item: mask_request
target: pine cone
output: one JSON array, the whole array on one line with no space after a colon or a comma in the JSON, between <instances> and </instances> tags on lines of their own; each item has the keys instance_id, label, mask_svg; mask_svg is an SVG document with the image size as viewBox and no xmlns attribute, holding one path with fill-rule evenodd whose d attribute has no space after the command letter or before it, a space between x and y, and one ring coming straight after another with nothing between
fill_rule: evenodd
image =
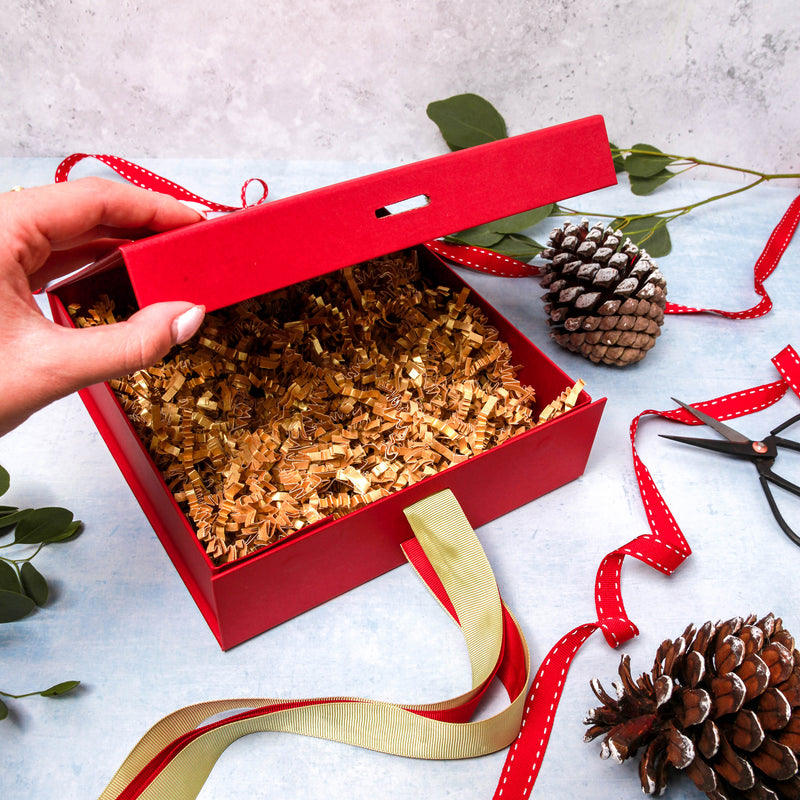
<instances>
[{"instance_id":1,"label":"pine cone","mask_svg":"<svg viewBox=\"0 0 800 800\"><path fill-rule=\"evenodd\" d=\"M666 787L668 766L685 771L700 790L713 800L760 800L800 797L798 758L800 751L800 655L791 634L783 628L782 620L770 614L757 622L755 616L705 624L699 630L690 625L678 639L664 641L658 650L651 673L632 680L629 657L623 656L619 669L621 684L616 686L618 699L610 697L595 678L591 687L603 706L593 709L586 718L586 742L603 735L601 756L613 756L621 762L642 750L638 771L645 794L661 794Z\"/></svg>"},{"instance_id":2,"label":"pine cone","mask_svg":"<svg viewBox=\"0 0 800 800\"><path fill-rule=\"evenodd\" d=\"M656 264L644 249L640 249L628 239L622 242L622 232L597 222L590 228L586 219L578 225L567 222L552 231L547 247L540 253L543 259L552 263L541 284L549 290L543 297L551 328L551 336L562 346L595 362L623 366L641 360L660 334L666 302L666 283Z\"/></svg>"}]
</instances>

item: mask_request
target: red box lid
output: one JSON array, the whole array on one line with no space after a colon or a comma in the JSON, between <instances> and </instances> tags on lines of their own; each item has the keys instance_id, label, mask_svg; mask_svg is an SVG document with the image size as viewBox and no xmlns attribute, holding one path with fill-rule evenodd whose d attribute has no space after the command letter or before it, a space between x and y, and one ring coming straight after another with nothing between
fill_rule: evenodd
<instances>
[{"instance_id":1,"label":"red box lid","mask_svg":"<svg viewBox=\"0 0 800 800\"><path fill-rule=\"evenodd\" d=\"M183 300L200 303L212 310L291 284L461 230L613 184L616 178L603 117L593 116L444 155L237 211L217 218L122 245L106 264L124 261L139 305L168 300ZM423 206L387 215L386 207L423 195L427 201Z\"/></svg>"}]
</instances>

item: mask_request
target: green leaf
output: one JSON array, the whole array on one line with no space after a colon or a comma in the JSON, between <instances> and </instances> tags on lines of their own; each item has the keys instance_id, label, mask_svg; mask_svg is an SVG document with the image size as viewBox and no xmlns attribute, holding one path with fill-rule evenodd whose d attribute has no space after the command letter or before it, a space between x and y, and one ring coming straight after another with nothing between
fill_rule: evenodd
<instances>
[{"instance_id":1,"label":"green leaf","mask_svg":"<svg viewBox=\"0 0 800 800\"><path fill-rule=\"evenodd\" d=\"M446 237L447 241L495 250L500 246L509 247L508 243L500 245L509 234L517 234L521 231L534 226L549 216L555 210L556 204L549 204L544 206L477 226L458 232ZM529 238L527 242L533 242ZM536 253L528 257L532 258Z\"/></svg>"},{"instance_id":2,"label":"green leaf","mask_svg":"<svg viewBox=\"0 0 800 800\"><path fill-rule=\"evenodd\" d=\"M4 590L0 590L0 623L6 623L18 620L30 613L35 607L34 602L25 595L15 592Z\"/></svg>"},{"instance_id":3,"label":"green leaf","mask_svg":"<svg viewBox=\"0 0 800 800\"><path fill-rule=\"evenodd\" d=\"M525 262L529 261L543 250L543 246L534 240L520 234L509 234L503 238L501 242L489 249L500 254Z\"/></svg>"},{"instance_id":4,"label":"green leaf","mask_svg":"<svg viewBox=\"0 0 800 800\"><path fill-rule=\"evenodd\" d=\"M39 694L44 697L55 697L63 695L75 689L80 683L80 681L74 680L62 682L40 692Z\"/></svg>"},{"instance_id":5,"label":"green leaf","mask_svg":"<svg viewBox=\"0 0 800 800\"><path fill-rule=\"evenodd\" d=\"M506 234L515 233L534 226L548 217L554 209L554 204L547 205L501 219L487 224L490 229L496 232Z\"/></svg>"},{"instance_id":6,"label":"green leaf","mask_svg":"<svg viewBox=\"0 0 800 800\"><path fill-rule=\"evenodd\" d=\"M0 700L0 721L5 719L8 717L9 711L8 707L4 701Z\"/></svg>"},{"instance_id":7,"label":"green leaf","mask_svg":"<svg viewBox=\"0 0 800 800\"><path fill-rule=\"evenodd\" d=\"M0 497L8 491L10 484L10 478L9 474L5 468L0 465Z\"/></svg>"},{"instance_id":8,"label":"green leaf","mask_svg":"<svg viewBox=\"0 0 800 800\"><path fill-rule=\"evenodd\" d=\"M0 591L8 591L18 593L22 593L22 589L16 569L9 563L5 561L0 561Z\"/></svg>"},{"instance_id":9,"label":"green leaf","mask_svg":"<svg viewBox=\"0 0 800 800\"><path fill-rule=\"evenodd\" d=\"M48 540L50 543L63 542L77 537L82 530L83 524L81 520L75 520L68 526L61 535L55 536Z\"/></svg>"},{"instance_id":10,"label":"green leaf","mask_svg":"<svg viewBox=\"0 0 800 800\"><path fill-rule=\"evenodd\" d=\"M659 258L668 255L671 251L671 239L668 229L666 225L654 230L652 236L644 241L645 248L652 257Z\"/></svg>"},{"instance_id":11,"label":"green leaf","mask_svg":"<svg viewBox=\"0 0 800 800\"><path fill-rule=\"evenodd\" d=\"M446 237L446 240L451 242L485 248L490 248L495 244L502 240L503 234L491 230L488 225L482 225L457 232Z\"/></svg>"},{"instance_id":12,"label":"green leaf","mask_svg":"<svg viewBox=\"0 0 800 800\"><path fill-rule=\"evenodd\" d=\"M20 570L20 574L22 585L26 595L39 607L46 605L49 594L49 588L46 580L36 568L29 562L24 562Z\"/></svg>"},{"instance_id":13,"label":"green leaf","mask_svg":"<svg viewBox=\"0 0 800 800\"><path fill-rule=\"evenodd\" d=\"M617 146L609 141L609 145L612 151L613 163L616 173L625 172L624 157Z\"/></svg>"},{"instance_id":14,"label":"green leaf","mask_svg":"<svg viewBox=\"0 0 800 800\"><path fill-rule=\"evenodd\" d=\"M505 138L508 134L505 121L492 104L477 95L468 93L453 96L446 99L430 103L427 108L427 115L438 127L443 137L451 150L459 150Z\"/></svg>"},{"instance_id":15,"label":"green leaf","mask_svg":"<svg viewBox=\"0 0 800 800\"><path fill-rule=\"evenodd\" d=\"M632 176L645 178L653 176L672 163L675 159L663 154L661 150L651 145L645 144L637 144L629 149L639 151L649 151L632 153L624 159L624 169Z\"/></svg>"},{"instance_id":16,"label":"green leaf","mask_svg":"<svg viewBox=\"0 0 800 800\"><path fill-rule=\"evenodd\" d=\"M31 513L34 509L16 509L0 517L0 531L6 529L15 525Z\"/></svg>"},{"instance_id":17,"label":"green leaf","mask_svg":"<svg viewBox=\"0 0 800 800\"><path fill-rule=\"evenodd\" d=\"M678 174L664 169L659 172L649 177L641 177L630 175L630 184L632 193L639 196L647 195L653 192L657 188Z\"/></svg>"},{"instance_id":18,"label":"green leaf","mask_svg":"<svg viewBox=\"0 0 800 800\"><path fill-rule=\"evenodd\" d=\"M63 535L73 520L73 514L68 509L57 507L44 507L33 510L19 522L15 531L15 542L29 544L50 541Z\"/></svg>"},{"instance_id":19,"label":"green leaf","mask_svg":"<svg viewBox=\"0 0 800 800\"><path fill-rule=\"evenodd\" d=\"M651 257L658 258L668 255L671 250L671 241L665 218L657 216L647 216L629 222L623 218L615 219L611 226L615 228L621 228L624 235L630 238L633 243L645 249Z\"/></svg>"}]
</instances>

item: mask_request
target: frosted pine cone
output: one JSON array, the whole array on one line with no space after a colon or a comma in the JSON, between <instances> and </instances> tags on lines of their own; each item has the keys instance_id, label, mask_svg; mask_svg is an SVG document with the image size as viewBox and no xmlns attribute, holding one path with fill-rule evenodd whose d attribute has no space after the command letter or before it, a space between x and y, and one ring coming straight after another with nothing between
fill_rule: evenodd
<instances>
[{"instance_id":1,"label":"frosted pine cone","mask_svg":"<svg viewBox=\"0 0 800 800\"><path fill-rule=\"evenodd\" d=\"M584 722L590 726L585 738L588 742L603 735L601 755L614 757L621 762L640 753L639 774L644 793L660 795L666 787L669 767L685 771L699 789L713 800L774 800L800 798L798 759L800 752L800 655L791 634L783 627L781 619L770 614L758 621L755 616L705 624L698 630L690 625L679 638L661 643L651 672L633 680L628 656L623 656L619 669L621 684L616 686L618 698L609 697L595 678L592 689L603 705L591 711Z\"/></svg>"},{"instance_id":2,"label":"frosted pine cone","mask_svg":"<svg viewBox=\"0 0 800 800\"><path fill-rule=\"evenodd\" d=\"M581 354L594 362L622 366L637 362L653 347L663 322L666 299L666 283L656 264L644 249L640 249L627 238L623 243L621 232L596 222L592 228L585 219L578 225L568 222L553 230L541 257L551 263L541 283L549 291L543 296L553 338L566 349Z\"/></svg>"}]
</instances>

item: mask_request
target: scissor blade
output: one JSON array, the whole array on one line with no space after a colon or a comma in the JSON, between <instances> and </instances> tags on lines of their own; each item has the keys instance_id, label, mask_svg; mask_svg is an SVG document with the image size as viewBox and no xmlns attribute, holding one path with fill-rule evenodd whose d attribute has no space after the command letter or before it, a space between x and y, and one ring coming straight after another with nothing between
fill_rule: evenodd
<instances>
[{"instance_id":1,"label":"scissor blade","mask_svg":"<svg viewBox=\"0 0 800 800\"><path fill-rule=\"evenodd\" d=\"M730 442L717 439L710 439L686 437L673 435L660 434L661 438L666 438L675 441L709 450L716 452L741 458L746 458L751 460L758 455L753 450L749 440L746 442Z\"/></svg>"},{"instance_id":2,"label":"scissor blade","mask_svg":"<svg viewBox=\"0 0 800 800\"><path fill-rule=\"evenodd\" d=\"M750 444L751 440L747 437L729 426L697 409L696 408L673 397L672 400L682 407L695 417L718 432L731 442L744 443Z\"/></svg>"}]
</instances>

